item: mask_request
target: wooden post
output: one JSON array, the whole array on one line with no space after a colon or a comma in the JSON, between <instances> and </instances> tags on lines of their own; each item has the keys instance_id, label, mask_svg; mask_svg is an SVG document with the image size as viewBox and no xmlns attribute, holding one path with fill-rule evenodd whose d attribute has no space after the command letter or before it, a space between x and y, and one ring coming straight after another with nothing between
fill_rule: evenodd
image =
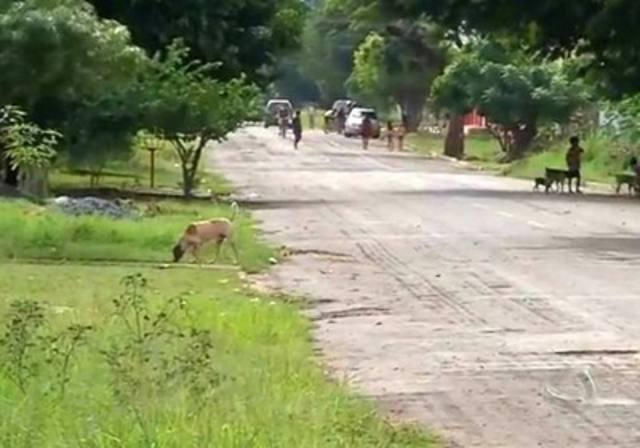
<instances>
[{"instance_id":1,"label":"wooden post","mask_svg":"<svg viewBox=\"0 0 640 448\"><path fill-rule=\"evenodd\" d=\"M150 186L151 188L155 188L155 153L157 149L157 148L153 147L149 147L148 150L150 153Z\"/></svg>"}]
</instances>

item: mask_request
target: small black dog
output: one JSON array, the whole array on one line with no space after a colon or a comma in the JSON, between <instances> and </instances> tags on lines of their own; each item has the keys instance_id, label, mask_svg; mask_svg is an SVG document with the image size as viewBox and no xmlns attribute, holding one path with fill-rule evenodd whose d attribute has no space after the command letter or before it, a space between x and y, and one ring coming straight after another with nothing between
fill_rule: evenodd
<instances>
[{"instance_id":1,"label":"small black dog","mask_svg":"<svg viewBox=\"0 0 640 448\"><path fill-rule=\"evenodd\" d=\"M543 177L538 177L534 179L534 185L533 189L536 191L539 191L540 187L544 187L546 189L547 184L547 180Z\"/></svg>"}]
</instances>

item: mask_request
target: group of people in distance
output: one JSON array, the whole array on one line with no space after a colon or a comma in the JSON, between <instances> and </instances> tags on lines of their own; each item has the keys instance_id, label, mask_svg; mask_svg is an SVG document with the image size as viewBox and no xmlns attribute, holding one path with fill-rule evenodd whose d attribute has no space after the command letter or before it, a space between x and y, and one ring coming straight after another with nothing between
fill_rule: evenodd
<instances>
[{"instance_id":1,"label":"group of people in distance","mask_svg":"<svg viewBox=\"0 0 640 448\"><path fill-rule=\"evenodd\" d=\"M404 151L404 140L406 133L406 126L402 123L398 123L396 126L392 121L388 121L384 134L387 141L387 147L389 151L395 151L393 150ZM362 145L364 150L368 149L370 140L374 138L375 131L372 120L369 116L365 116L362 123L361 130Z\"/></svg>"},{"instance_id":2,"label":"group of people in distance","mask_svg":"<svg viewBox=\"0 0 640 448\"><path fill-rule=\"evenodd\" d=\"M385 137L387 141L387 147L390 152L395 150L404 151L404 140L406 133L406 127L402 122L395 125L392 121L388 121L385 132ZM364 116L361 127L361 136L363 149L367 150L371 139L375 138L375 130L372 119L368 116ZM294 149L298 149L299 144L302 139L303 130L300 110L296 110L291 121L291 127L294 139L293 138ZM285 109L281 109L278 113L278 123L281 137L285 138L287 129L289 125L289 114Z\"/></svg>"}]
</instances>

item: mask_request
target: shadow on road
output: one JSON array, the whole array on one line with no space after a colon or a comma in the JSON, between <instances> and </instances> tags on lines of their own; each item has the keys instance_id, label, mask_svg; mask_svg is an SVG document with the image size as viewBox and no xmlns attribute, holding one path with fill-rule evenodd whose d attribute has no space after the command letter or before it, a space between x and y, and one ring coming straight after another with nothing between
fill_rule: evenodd
<instances>
[{"instance_id":1,"label":"shadow on road","mask_svg":"<svg viewBox=\"0 0 640 448\"><path fill-rule=\"evenodd\" d=\"M519 190L506 190L484 189L462 188L445 188L441 189L432 189L397 191L388 192L395 196L439 197L461 197L481 199L492 199L521 200L545 202L551 201L565 203L618 203L623 201L629 204L636 204L640 205L640 201L636 198L623 195L596 193L584 194L552 193L546 194L542 192Z\"/></svg>"},{"instance_id":2,"label":"shadow on road","mask_svg":"<svg viewBox=\"0 0 640 448\"><path fill-rule=\"evenodd\" d=\"M335 204L338 203L345 203L348 201L317 199L281 199L277 200L265 199L244 199L240 197L234 199L240 207L252 210L265 210L288 209L303 208L323 205L329 203Z\"/></svg>"},{"instance_id":3,"label":"shadow on road","mask_svg":"<svg viewBox=\"0 0 640 448\"><path fill-rule=\"evenodd\" d=\"M633 255L640 256L640 238L632 236L613 236L611 237L558 237L553 239L558 242L561 247L568 249L586 250L592 252L615 252ZM628 257L617 257L613 255L607 255L608 259L616 258L619 262Z\"/></svg>"}]
</instances>

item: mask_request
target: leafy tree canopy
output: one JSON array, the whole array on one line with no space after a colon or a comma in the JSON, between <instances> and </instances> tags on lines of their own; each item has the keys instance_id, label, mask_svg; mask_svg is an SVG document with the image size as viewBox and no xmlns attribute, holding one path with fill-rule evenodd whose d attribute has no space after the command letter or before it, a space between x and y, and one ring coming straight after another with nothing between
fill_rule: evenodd
<instances>
[{"instance_id":1,"label":"leafy tree canopy","mask_svg":"<svg viewBox=\"0 0 640 448\"><path fill-rule=\"evenodd\" d=\"M272 77L276 55L297 48L299 44L307 6L299 0L90 0L101 16L119 21L130 29L135 43L145 49L149 55L164 51L175 39L182 39L191 50L189 58L210 62L221 62L216 75L228 80L244 74L254 81L267 81Z\"/></svg>"},{"instance_id":2,"label":"leafy tree canopy","mask_svg":"<svg viewBox=\"0 0 640 448\"><path fill-rule=\"evenodd\" d=\"M178 42L170 46L165 57L154 60L150 71L140 83L140 95L142 99L142 126L157 136L171 142L179 157L182 165L184 194L188 196L196 186L196 179L202 154L206 146L213 141L222 141L228 134L236 129L258 109L259 90L241 78L225 82L213 79L208 74L212 66L189 62L188 49Z\"/></svg>"},{"instance_id":3,"label":"leafy tree canopy","mask_svg":"<svg viewBox=\"0 0 640 448\"><path fill-rule=\"evenodd\" d=\"M600 76L608 93L614 96L640 91L640 38L627 30L633 30L640 21L640 3L634 0L587 0L575 1L541 0L533 2L526 0L379 0L387 13L402 17L417 17L425 14L460 34L464 34L473 31L511 38L516 38L533 49L557 56L577 48L580 52L594 56L590 69Z\"/></svg>"},{"instance_id":4,"label":"leafy tree canopy","mask_svg":"<svg viewBox=\"0 0 640 448\"><path fill-rule=\"evenodd\" d=\"M485 42L469 50L463 51L436 81L433 88L433 94L436 104L454 113L464 113L474 109L485 115L492 125L495 135L500 141L509 158L519 158L531 145L537 134L539 124L546 122L554 122L559 123L567 121L578 106L586 100L587 89L578 81L569 77L566 68L561 61L552 62L520 53L510 54L497 45Z\"/></svg>"},{"instance_id":5,"label":"leafy tree canopy","mask_svg":"<svg viewBox=\"0 0 640 448\"><path fill-rule=\"evenodd\" d=\"M353 11L348 9L350 5L346 2L329 0L312 10L306 23L303 34L303 46L300 58L302 74L315 82L318 88L323 104L328 107L338 98L344 98L347 94L345 85L353 70L353 55L358 46L367 35L368 30L353 29L350 15Z\"/></svg>"},{"instance_id":6,"label":"leafy tree canopy","mask_svg":"<svg viewBox=\"0 0 640 448\"><path fill-rule=\"evenodd\" d=\"M359 47L354 56L354 68L350 84L372 103L384 109L392 105L399 105L405 115L410 129L415 130L420 123L425 102L432 82L441 71L446 59L446 51L442 31L439 27L424 21L419 21L412 23L396 23L392 26L387 27L383 34L372 32Z\"/></svg>"},{"instance_id":7,"label":"leafy tree canopy","mask_svg":"<svg viewBox=\"0 0 640 448\"><path fill-rule=\"evenodd\" d=\"M127 84L143 66L145 61L144 54L136 47L130 44L128 29L116 22L99 19L90 6L80 0L52 1L41 0L5 1L0 6L0 104L14 104L23 108L35 122L57 127L73 107L87 99L101 94L106 91L116 90Z\"/></svg>"}]
</instances>

